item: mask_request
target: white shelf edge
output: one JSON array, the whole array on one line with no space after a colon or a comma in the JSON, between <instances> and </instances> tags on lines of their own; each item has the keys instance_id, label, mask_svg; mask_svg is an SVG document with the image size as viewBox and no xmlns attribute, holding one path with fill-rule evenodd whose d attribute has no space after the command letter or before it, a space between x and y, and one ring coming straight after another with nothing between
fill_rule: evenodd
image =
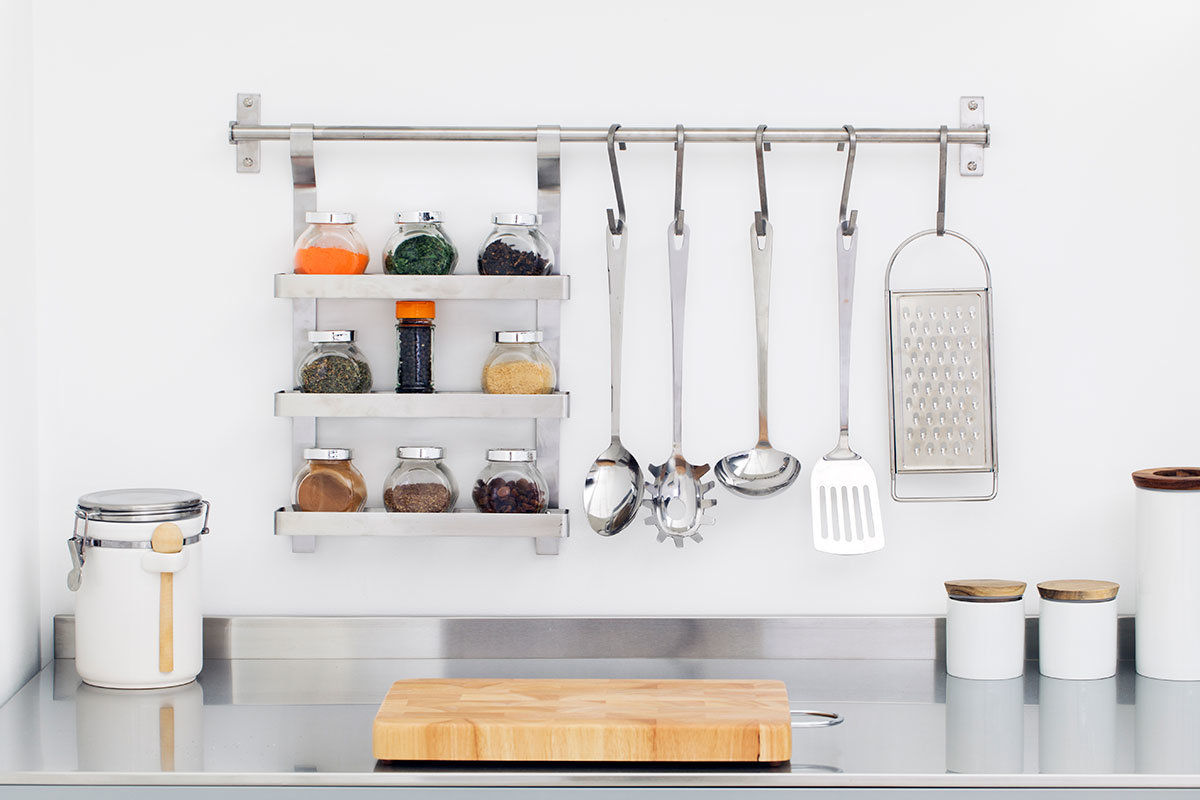
<instances>
[{"instance_id":1,"label":"white shelf edge","mask_svg":"<svg viewBox=\"0 0 1200 800\"><path fill-rule=\"evenodd\" d=\"M279 273L274 276L274 292L276 298L299 299L341 298L346 299L436 300L568 300L570 293L569 275L536 276L507 276L459 275L427 276L372 274L350 275L299 275L291 273Z\"/></svg>"},{"instance_id":2,"label":"white shelf edge","mask_svg":"<svg viewBox=\"0 0 1200 800\"><path fill-rule=\"evenodd\" d=\"M281 390L274 395L275 417L435 418L519 419L566 418L569 412L569 393L560 392L537 395L502 395L477 392L436 392L427 394L384 392L357 394L320 394Z\"/></svg>"},{"instance_id":3,"label":"white shelf edge","mask_svg":"<svg viewBox=\"0 0 1200 800\"><path fill-rule=\"evenodd\" d=\"M376 508L357 513L315 512L300 512L281 507L275 511L274 533L278 536L360 537L475 537L534 538L538 554L557 554L560 540L569 537L568 514L566 510L555 509L539 514L490 514L473 511L456 511L448 513L394 513Z\"/></svg>"}]
</instances>

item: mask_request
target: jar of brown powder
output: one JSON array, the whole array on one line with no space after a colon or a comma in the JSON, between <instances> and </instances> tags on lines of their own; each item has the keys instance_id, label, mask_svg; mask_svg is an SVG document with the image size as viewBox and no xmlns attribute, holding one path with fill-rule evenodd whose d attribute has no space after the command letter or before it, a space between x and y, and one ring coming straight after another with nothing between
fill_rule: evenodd
<instances>
[{"instance_id":1,"label":"jar of brown powder","mask_svg":"<svg viewBox=\"0 0 1200 800\"><path fill-rule=\"evenodd\" d=\"M306 464L298 471L293 484L292 500L295 510L309 512L356 512L362 510L367 493L364 477L352 463L352 450L341 448L309 448L302 451Z\"/></svg>"}]
</instances>

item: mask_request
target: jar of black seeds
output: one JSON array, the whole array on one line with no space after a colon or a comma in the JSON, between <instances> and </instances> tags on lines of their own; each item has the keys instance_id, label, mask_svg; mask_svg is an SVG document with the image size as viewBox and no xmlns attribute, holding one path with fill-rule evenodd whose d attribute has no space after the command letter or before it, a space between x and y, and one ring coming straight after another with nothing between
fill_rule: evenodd
<instances>
[{"instance_id":1,"label":"jar of black seeds","mask_svg":"<svg viewBox=\"0 0 1200 800\"><path fill-rule=\"evenodd\" d=\"M432 376L432 336L434 327L435 303L431 301L397 301L396 306L397 353L398 357L396 393L430 393L434 391Z\"/></svg>"},{"instance_id":2,"label":"jar of black seeds","mask_svg":"<svg viewBox=\"0 0 1200 800\"><path fill-rule=\"evenodd\" d=\"M513 212L502 212L493 215L494 228L480 248L478 254L478 272L483 275L518 276L537 276L551 274L554 270L554 253L550 243L540 230L541 216L535 213Z\"/></svg>"},{"instance_id":3,"label":"jar of black seeds","mask_svg":"<svg viewBox=\"0 0 1200 800\"><path fill-rule=\"evenodd\" d=\"M372 386L372 374L366 358L354 344L354 330L336 330L331 331L309 331L308 338L313 347L301 359L297 366L296 384L300 391L308 393L370 393Z\"/></svg>"},{"instance_id":4,"label":"jar of black seeds","mask_svg":"<svg viewBox=\"0 0 1200 800\"><path fill-rule=\"evenodd\" d=\"M536 463L536 449L493 449L487 451L487 464L478 476L472 491L472 500L479 511L486 513L542 513L548 508L548 486Z\"/></svg>"}]
</instances>

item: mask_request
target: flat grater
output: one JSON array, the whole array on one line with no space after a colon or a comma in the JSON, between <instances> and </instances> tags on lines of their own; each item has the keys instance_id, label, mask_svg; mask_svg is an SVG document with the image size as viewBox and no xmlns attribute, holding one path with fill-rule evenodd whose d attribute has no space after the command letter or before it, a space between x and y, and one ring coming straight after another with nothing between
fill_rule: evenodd
<instances>
[{"instance_id":1,"label":"flat grater","mask_svg":"<svg viewBox=\"0 0 1200 800\"><path fill-rule=\"evenodd\" d=\"M990 266L980 249L962 234L943 229L920 231L902 242L890 257L885 275L885 288L889 344L887 352L890 405L890 456L892 497L899 502L986 501L997 496L997 464ZM909 245L920 238L945 235L967 244L982 263L983 285L977 288L955 288L894 291L891 274L898 256ZM944 494L900 495L896 478L918 475L964 475L991 474L991 490L985 494ZM949 484L938 480L938 488Z\"/></svg>"}]
</instances>

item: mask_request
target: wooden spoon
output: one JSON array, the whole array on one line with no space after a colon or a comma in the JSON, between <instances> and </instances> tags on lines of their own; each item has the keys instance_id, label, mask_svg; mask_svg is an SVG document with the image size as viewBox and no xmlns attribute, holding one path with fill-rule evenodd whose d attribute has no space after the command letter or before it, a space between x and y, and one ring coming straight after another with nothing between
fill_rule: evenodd
<instances>
[{"instance_id":1,"label":"wooden spoon","mask_svg":"<svg viewBox=\"0 0 1200 800\"><path fill-rule=\"evenodd\" d=\"M160 574L160 605L159 670L163 673L171 673L174 669L173 636L173 573L164 572ZM173 523L167 522L156 527L152 534L151 540L152 550L159 553L171 554L180 552L183 545L183 536L179 527Z\"/></svg>"}]
</instances>

